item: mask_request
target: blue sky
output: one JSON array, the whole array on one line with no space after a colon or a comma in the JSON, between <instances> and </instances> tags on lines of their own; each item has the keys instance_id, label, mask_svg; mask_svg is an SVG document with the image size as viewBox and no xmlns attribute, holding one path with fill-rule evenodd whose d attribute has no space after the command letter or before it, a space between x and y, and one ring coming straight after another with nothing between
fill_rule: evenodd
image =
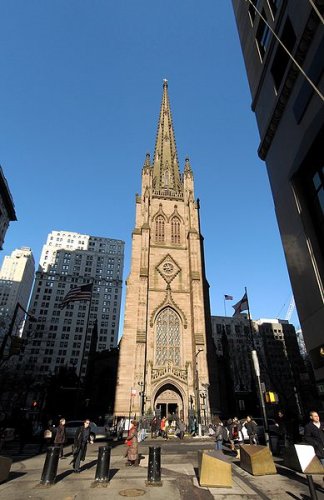
<instances>
[{"instance_id":1,"label":"blue sky","mask_svg":"<svg viewBox=\"0 0 324 500\"><path fill-rule=\"evenodd\" d=\"M2 0L0 23L0 160L14 199L18 220L10 225L1 258L19 246L31 246L37 263L48 232L61 229L125 240L126 246L124 279L130 268L131 233L135 220L135 194L141 187L141 170L147 150L153 154L164 77L169 80L169 92L181 171L188 154L195 176L195 193L201 204L200 212L212 314L224 315L223 294L232 294L235 302L241 298L246 285L249 293L251 313L254 318L285 316L292 295L265 165L257 156L259 137L254 116L250 108L251 100L233 13L230 1L162 0ZM231 302L227 302L227 315L232 314ZM298 319L295 311L291 321L297 326Z\"/></svg>"}]
</instances>

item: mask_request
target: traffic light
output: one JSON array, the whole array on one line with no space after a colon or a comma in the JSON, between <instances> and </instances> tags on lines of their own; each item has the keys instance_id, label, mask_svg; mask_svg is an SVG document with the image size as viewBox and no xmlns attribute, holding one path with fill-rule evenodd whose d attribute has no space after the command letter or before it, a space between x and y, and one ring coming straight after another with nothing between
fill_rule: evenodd
<instances>
[{"instance_id":1,"label":"traffic light","mask_svg":"<svg viewBox=\"0 0 324 500\"><path fill-rule=\"evenodd\" d=\"M278 403L279 401L279 399L277 393L270 391L269 391L265 393L265 398L267 403L274 404Z\"/></svg>"},{"instance_id":2,"label":"traffic light","mask_svg":"<svg viewBox=\"0 0 324 500\"><path fill-rule=\"evenodd\" d=\"M35 400L33 400L31 405L32 409L36 409L38 406L38 402Z\"/></svg>"}]
</instances>

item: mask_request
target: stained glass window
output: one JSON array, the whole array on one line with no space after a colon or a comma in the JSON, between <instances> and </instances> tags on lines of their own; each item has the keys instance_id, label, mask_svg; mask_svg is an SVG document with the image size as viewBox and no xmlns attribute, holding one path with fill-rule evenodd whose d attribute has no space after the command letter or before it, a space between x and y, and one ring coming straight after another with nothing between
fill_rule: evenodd
<instances>
[{"instance_id":1,"label":"stained glass window","mask_svg":"<svg viewBox=\"0 0 324 500\"><path fill-rule=\"evenodd\" d=\"M165 365L170 361L174 364L180 366L180 319L174 310L167 306L158 316L156 322L156 361L157 365Z\"/></svg>"}]
</instances>

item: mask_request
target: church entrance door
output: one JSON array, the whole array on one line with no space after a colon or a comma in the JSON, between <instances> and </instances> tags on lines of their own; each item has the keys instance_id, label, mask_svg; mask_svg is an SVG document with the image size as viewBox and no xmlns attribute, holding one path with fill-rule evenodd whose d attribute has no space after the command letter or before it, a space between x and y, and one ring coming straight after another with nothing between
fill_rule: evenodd
<instances>
[{"instance_id":1,"label":"church entrance door","mask_svg":"<svg viewBox=\"0 0 324 500\"><path fill-rule=\"evenodd\" d=\"M175 418L183 416L183 404L182 397L180 392L173 384L167 383L159 389L156 395L154 405L156 412L160 418L165 417L171 416Z\"/></svg>"}]
</instances>

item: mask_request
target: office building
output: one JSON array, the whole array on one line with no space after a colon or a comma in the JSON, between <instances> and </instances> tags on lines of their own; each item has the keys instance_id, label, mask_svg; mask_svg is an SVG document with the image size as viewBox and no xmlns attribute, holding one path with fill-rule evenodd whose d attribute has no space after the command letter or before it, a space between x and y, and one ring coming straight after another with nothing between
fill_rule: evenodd
<instances>
[{"instance_id":1,"label":"office building","mask_svg":"<svg viewBox=\"0 0 324 500\"><path fill-rule=\"evenodd\" d=\"M17 307L12 334L19 335L19 329L22 329L22 323L24 316L24 312L27 308L30 295L34 279L35 267L34 257L30 248L26 247L22 247L13 251L10 256L5 256L0 271L0 310L1 332L7 332L16 309Z\"/></svg>"},{"instance_id":2,"label":"office building","mask_svg":"<svg viewBox=\"0 0 324 500\"><path fill-rule=\"evenodd\" d=\"M17 221L13 200L9 188L7 181L3 173L2 167L0 165L0 250L3 246L5 235L9 226L10 221Z\"/></svg>"},{"instance_id":3,"label":"office building","mask_svg":"<svg viewBox=\"0 0 324 500\"><path fill-rule=\"evenodd\" d=\"M267 319L251 320L251 325L246 314L240 314L234 317L212 316L212 329L219 369L220 385L222 389L221 398L221 408L224 415L245 414L243 413L261 414L251 355L252 349L257 351L259 361L263 391L275 393L278 397L277 406L270 405L267 411L273 414L280 408L291 414L304 418L308 411L317 401L314 384L309 369L302 356L299 349L297 336L294 326L286 320L276 319Z\"/></svg>"},{"instance_id":4,"label":"office building","mask_svg":"<svg viewBox=\"0 0 324 500\"><path fill-rule=\"evenodd\" d=\"M124 241L113 239L86 235L68 231L52 231L49 235L42 251L31 299L29 313L36 318L36 322L27 322L25 334L28 340L22 360L25 370L47 375L57 373L61 367L75 368L77 375L85 376L92 334L95 328L98 339L94 350L101 351L117 347L122 287L124 256ZM62 309L62 301L72 289L76 292L83 286L88 284L92 290L87 300L70 300Z\"/></svg>"},{"instance_id":5,"label":"office building","mask_svg":"<svg viewBox=\"0 0 324 500\"><path fill-rule=\"evenodd\" d=\"M255 113L260 135L259 155L266 163L278 223L299 318L307 349L314 369L318 389L324 407L324 339L323 333L324 315L324 172L323 167L324 111L323 101L324 87L324 38L323 25L324 5L322 0L232 0L245 64L252 97L252 109Z\"/></svg>"}]
</instances>

